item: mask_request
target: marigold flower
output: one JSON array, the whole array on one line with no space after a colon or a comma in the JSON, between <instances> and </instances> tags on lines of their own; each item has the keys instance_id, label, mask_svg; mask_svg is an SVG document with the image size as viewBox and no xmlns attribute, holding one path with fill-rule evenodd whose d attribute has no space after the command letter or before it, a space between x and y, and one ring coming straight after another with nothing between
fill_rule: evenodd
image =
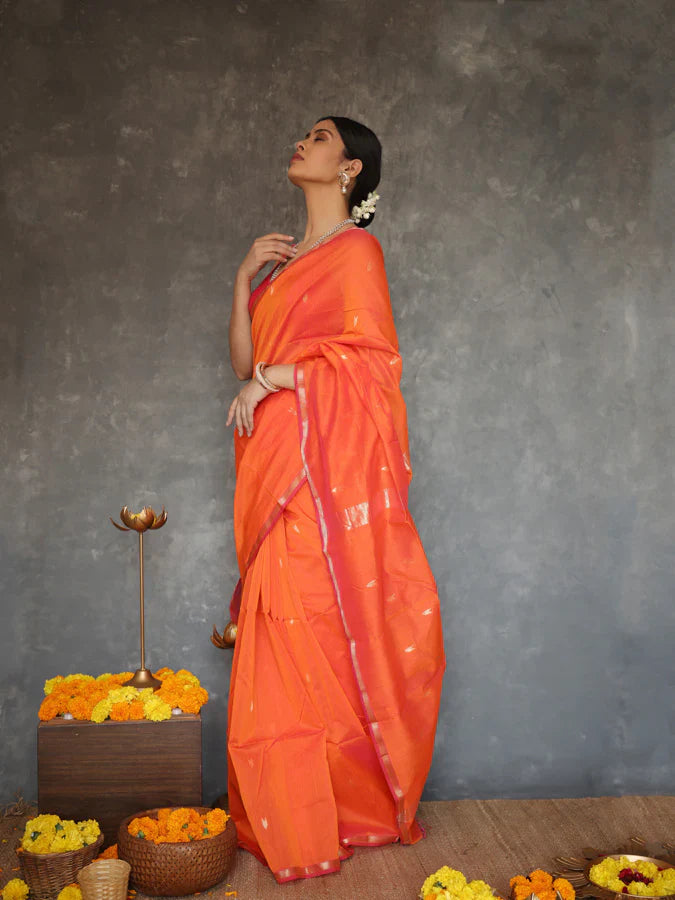
<instances>
[{"instance_id":1,"label":"marigold flower","mask_svg":"<svg viewBox=\"0 0 675 900\"><path fill-rule=\"evenodd\" d=\"M129 823L128 829L129 833L137 837L151 841L154 841L158 835L157 820L146 816L135 818Z\"/></svg>"},{"instance_id":2,"label":"marigold flower","mask_svg":"<svg viewBox=\"0 0 675 900\"><path fill-rule=\"evenodd\" d=\"M132 701L129 705L129 714L128 718L131 720L137 720L144 719L145 715L145 711L143 702L139 699Z\"/></svg>"},{"instance_id":3,"label":"marigold flower","mask_svg":"<svg viewBox=\"0 0 675 900\"><path fill-rule=\"evenodd\" d=\"M98 702L93 708L91 716L91 720L98 723L103 722L110 715L112 704L106 699Z\"/></svg>"},{"instance_id":4,"label":"marigold flower","mask_svg":"<svg viewBox=\"0 0 675 900\"><path fill-rule=\"evenodd\" d=\"M491 887L483 881L477 879L467 884L465 876L460 872L444 865L424 881L420 894L426 900L446 900L490 900L493 896L493 892Z\"/></svg>"},{"instance_id":5,"label":"marigold flower","mask_svg":"<svg viewBox=\"0 0 675 900\"><path fill-rule=\"evenodd\" d=\"M45 696L48 696L58 684L64 680L62 676L56 676L52 678L45 681L44 688L44 692Z\"/></svg>"},{"instance_id":6,"label":"marigold flower","mask_svg":"<svg viewBox=\"0 0 675 900\"><path fill-rule=\"evenodd\" d=\"M82 894L79 884L73 883L63 888L59 893L56 900L82 900Z\"/></svg>"},{"instance_id":7,"label":"marigold flower","mask_svg":"<svg viewBox=\"0 0 675 900\"><path fill-rule=\"evenodd\" d=\"M129 703L123 701L123 702L112 703L110 711L110 719L114 721L129 721Z\"/></svg>"},{"instance_id":8,"label":"marigold flower","mask_svg":"<svg viewBox=\"0 0 675 900\"><path fill-rule=\"evenodd\" d=\"M567 879L561 878L555 878L552 885L554 891L558 891L564 900L575 900L576 893L571 883Z\"/></svg>"},{"instance_id":9,"label":"marigold flower","mask_svg":"<svg viewBox=\"0 0 675 900\"><path fill-rule=\"evenodd\" d=\"M2 890L2 896L3 900L26 900L29 892L29 888L26 882L19 878L14 878L7 882L7 883Z\"/></svg>"},{"instance_id":10,"label":"marigold flower","mask_svg":"<svg viewBox=\"0 0 675 900\"><path fill-rule=\"evenodd\" d=\"M105 849L96 859L118 859L118 844L116 843Z\"/></svg>"}]
</instances>

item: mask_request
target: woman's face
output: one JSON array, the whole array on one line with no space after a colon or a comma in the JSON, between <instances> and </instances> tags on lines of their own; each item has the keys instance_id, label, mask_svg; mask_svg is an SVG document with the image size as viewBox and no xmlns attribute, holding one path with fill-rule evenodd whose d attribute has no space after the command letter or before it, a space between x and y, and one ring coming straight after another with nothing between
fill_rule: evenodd
<instances>
[{"instance_id":1,"label":"woman's face","mask_svg":"<svg viewBox=\"0 0 675 900\"><path fill-rule=\"evenodd\" d=\"M339 187L338 172L346 171L352 180L352 184L362 167L361 160L345 160L345 146L334 123L329 118L318 122L304 138L296 142L296 152L289 162L288 176L293 184L302 185L308 182L318 182L334 184Z\"/></svg>"}]
</instances>

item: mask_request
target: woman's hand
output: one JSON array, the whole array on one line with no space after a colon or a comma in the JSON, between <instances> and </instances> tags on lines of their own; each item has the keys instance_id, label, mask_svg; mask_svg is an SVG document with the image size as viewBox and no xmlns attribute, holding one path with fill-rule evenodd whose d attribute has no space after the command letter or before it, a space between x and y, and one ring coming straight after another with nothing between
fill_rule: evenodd
<instances>
[{"instance_id":1,"label":"woman's hand","mask_svg":"<svg viewBox=\"0 0 675 900\"><path fill-rule=\"evenodd\" d=\"M254 425L254 419L253 412L256 406L270 393L254 378L245 385L233 401L229 409L226 426L229 426L234 417L235 425L239 430L239 435L243 437L243 431L245 427L250 438Z\"/></svg>"},{"instance_id":2,"label":"woman's hand","mask_svg":"<svg viewBox=\"0 0 675 900\"><path fill-rule=\"evenodd\" d=\"M288 245L288 241L293 240L293 236L277 233L270 233L255 239L252 245L238 270L238 276L246 279L250 282L267 262L274 260L281 260L285 261L295 255L296 250Z\"/></svg>"}]
</instances>

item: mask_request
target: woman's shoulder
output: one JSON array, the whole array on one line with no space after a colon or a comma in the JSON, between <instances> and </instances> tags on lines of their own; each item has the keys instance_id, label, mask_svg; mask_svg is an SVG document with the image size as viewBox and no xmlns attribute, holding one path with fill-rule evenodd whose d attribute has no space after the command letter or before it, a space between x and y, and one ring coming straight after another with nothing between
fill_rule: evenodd
<instances>
[{"instance_id":1,"label":"woman's shoulder","mask_svg":"<svg viewBox=\"0 0 675 900\"><path fill-rule=\"evenodd\" d=\"M363 228L356 227L347 232L351 234L351 245L363 253L374 253L383 258L383 250L379 240L375 235Z\"/></svg>"}]
</instances>

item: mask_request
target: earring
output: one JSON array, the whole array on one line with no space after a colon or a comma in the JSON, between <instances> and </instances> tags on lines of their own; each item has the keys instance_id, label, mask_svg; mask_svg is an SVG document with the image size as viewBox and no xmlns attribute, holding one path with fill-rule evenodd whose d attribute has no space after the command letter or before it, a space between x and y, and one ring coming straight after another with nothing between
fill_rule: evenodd
<instances>
[{"instance_id":1,"label":"earring","mask_svg":"<svg viewBox=\"0 0 675 900\"><path fill-rule=\"evenodd\" d=\"M341 186L341 192L345 195L347 191L347 187L350 183L350 179L346 172L342 171L338 173L338 180Z\"/></svg>"}]
</instances>

